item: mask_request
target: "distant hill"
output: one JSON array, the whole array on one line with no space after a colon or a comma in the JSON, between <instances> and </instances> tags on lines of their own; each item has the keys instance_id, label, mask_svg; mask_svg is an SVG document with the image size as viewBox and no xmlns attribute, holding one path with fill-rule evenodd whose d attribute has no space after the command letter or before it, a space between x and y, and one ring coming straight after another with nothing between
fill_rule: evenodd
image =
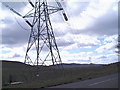
<instances>
[{"instance_id":1,"label":"distant hill","mask_svg":"<svg viewBox=\"0 0 120 90\"><path fill-rule=\"evenodd\" d=\"M8 68L19 68L32 67L29 65L25 64L21 62L13 61L2 60L2 67L3 69ZM1 62L1 61L0 60L0 62Z\"/></svg>"},{"instance_id":2,"label":"distant hill","mask_svg":"<svg viewBox=\"0 0 120 90\"><path fill-rule=\"evenodd\" d=\"M33 67L35 66L28 65L21 62L13 61L2 60L2 66L3 70L5 68L22 68L29 67ZM69 63L71 64L62 63L63 67L66 68L78 68L76 67L80 68L81 66L81 68L90 67L96 67L101 66L105 66L107 65L101 64L83 64ZM111 65L117 64L118 63L114 63L112 64L108 64L108 66ZM56 67L57 65L53 66L52 64L50 67ZM120 63L119 61L118 64L119 63ZM0 62L1 62L1 61L0 60ZM58 65L58 66L59 66L60 65Z\"/></svg>"},{"instance_id":3,"label":"distant hill","mask_svg":"<svg viewBox=\"0 0 120 90\"><path fill-rule=\"evenodd\" d=\"M64 68L78 68L76 67L81 68L79 67L83 68L88 67L93 67L102 66L104 64L80 64L72 63L68 64L64 63L62 64Z\"/></svg>"}]
</instances>

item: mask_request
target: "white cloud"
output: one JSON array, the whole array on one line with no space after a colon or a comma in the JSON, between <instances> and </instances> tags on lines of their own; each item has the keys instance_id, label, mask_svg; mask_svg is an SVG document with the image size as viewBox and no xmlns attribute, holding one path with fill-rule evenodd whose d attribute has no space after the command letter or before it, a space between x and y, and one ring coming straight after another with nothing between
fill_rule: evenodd
<instances>
[{"instance_id":1,"label":"white cloud","mask_svg":"<svg viewBox=\"0 0 120 90\"><path fill-rule=\"evenodd\" d=\"M103 42L103 45L102 45L98 48L95 50L99 53L103 53L104 52L109 53L107 52L111 53L109 52L115 52L115 47L117 44L118 39L117 41L117 39L118 35L114 35L112 36L106 37Z\"/></svg>"},{"instance_id":2,"label":"white cloud","mask_svg":"<svg viewBox=\"0 0 120 90\"><path fill-rule=\"evenodd\" d=\"M118 56L115 52L114 54L110 54L106 55L103 54L95 56L92 57L92 63L99 64L105 64L118 62Z\"/></svg>"},{"instance_id":3,"label":"white cloud","mask_svg":"<svg viewBox=\"0 0 120 90\"><path fill-rule=\"evenodd\" d=\"M5 18L6 15L5 12L3 12L2 7L2 3L0 3L0 13L2 13L4 14L0 15L0 20Z\"/></svg>"},{"instance_id":4,"label":"white cloud","mask_svg":"<svg viewBox=\"0 0 120 90\"><path fill-rule=\"evenodd\" d=\"M76 29L81 30L85 29L87 26L91 24L93 19L87 16L85 16L82 12L82 16L74 17L70 18L69 23L72 29Z\"/></svg>"},{"instance_id":5,"label":"white cloud","mask_svg":"<svg viewBox=\"0 0 120 90\"><path fill-rule=\"evenodd\" d=\"M0 4L0 14L1 12L0 19L0 28L1 30L7 26L4 20L9 16L10 19L12 16L9 11L7 11L5 10L4 12L3 7L1 2Z\"/></svg>"},{"instance_id":6,"label":"white cloud","mask_svg":"<svg viewBox=\"0 0 120 90\"><path fill-rule=\"evenodd\" d=\"M92 36L94 37L90 36L81 34L77 35L71 34L72 33L68 33L62 37L57 37L56 40L59 47L61 47L61 45L64 49L68 50L69 49L74 49L79 48L77 49L84 48L92 48L92 46L101 45L101 43L97 38L96 36Z\"/></svg>"},{"instance_id":7,"label":"white cloud","mask_svg":"<svg viewBox=\"0 0 120 90\"><path fill-rule=\"evenodd\" d=\"M113 35L111 36L105 37L104 42L104 44L112 42L112 43L117 44L118 40L118 35Z\"/></svg>"},{"instance_id":8,"label":"white cloud","mask_svg":"<svg viewBox=\"0 0 120 90\"><path fill-rule=\"evenodd\" d=\"M75 43L68 46L64 48L66 49L70 49L81 48L91 48L93 46L99 45L102 43L98 40L96 39L98 38L93 36L92 38L92 36L84 35L79 34L81 35L75 35L69 34L68 37L70 41L68 42L72 42L71 41ZM64 40L67 38L63 39Z\"/></svg>"},{"instance_id":9,"label":"white cloud","mask_svg":"<svg viewBox=\"0 0 120 90\"><path fill-rule=\"evenodd\" d=\"M97 39L95 36L91 37L93 36L84 35L78 34L80 35L74 35L73 37L74 41L80 44L87 45L96 45L100 44L100 41L98 40Z\"/></svg>"},{"instance_id":10,"label":"white cloud","mask_svg":"<svg viewBox=\"0 0 120 90\"><path fill-rule=\"evenodd\" d=\"M108 43L105 45L103 45L96 49L97 52L100 53L107 52L109 49L109 53L112 48L113 50L114 45L115 47L114 43Z\"/></svg>"},{"instance_id":11,"label":"white cloud","mask_svg":"<svg viewBox=\"0 0 120 90\"><path fill-rule=\"evenodd\" d=\"M84 29L89 26L93 25L94 21L98 18L104 15L109 11L111 7L114 7L114 10L117 5L115 5L113 6L114 3L118 3L117 2L116 0L112 1L114 0L107 1L109 0L100 1L102 0L95 0L87 1L90 3L86 5L84 10L82 9L85 7L83 7L80 5L84 3L79 1L80 0L72 1L73 0L67 2L67 8L68 6L67 12L69 15L69 23L71 26L71 28L76 29L80 29L80 30Z\"/></svg>"},{"instance_id":12,"label":"white cloud","mask_svg":"<svg viewBox=\"0 0 120 90\"><path fill-rule=\"evenodd\" d=\"M19 61L24 62L23 60L24 60L25 51L25 47L24 46L17 48L19 47L16 47L12 48L3 46L2 49L1 57L2 55L1 60L13 60L17 61L15 60Z\"/></svg>"},{"instance_id":13,"label":"white cloud","mask_svg":"<svg viewBox=\"0 0 120 90\"><path fill-rule=\"evenodd\" d=\"M68 51L62 50L64 51L61 51L62 62L65 63L82 63L80 64L85 63L90 63L85 61L88 60L89 60L90 55L91 57L92 52L87 52L73 53L69 53ZM82 61L81 62L81 60L82 60Z\"/></svg>"},{"instance_id":14,"label":"white cloud","mask_svg":"<svg viewBox=\"0 0 120 90\"><path fill-rule=\"evenodd\" d=\"M28 12L32 10L32 6L29 4L28 4L23 8L22 12L23 16L27 14ZM33 13L33 12L32 11L32 13Z\"/></svg>"}]
</instances>

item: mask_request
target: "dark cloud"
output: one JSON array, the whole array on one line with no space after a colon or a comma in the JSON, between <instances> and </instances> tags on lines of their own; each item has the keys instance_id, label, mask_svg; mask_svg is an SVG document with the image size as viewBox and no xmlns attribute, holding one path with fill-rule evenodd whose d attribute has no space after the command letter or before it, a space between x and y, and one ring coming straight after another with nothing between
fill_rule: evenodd
<instances>
[{"instance_id":1,"label":"dark cloud","mask_svg":"<svg viewBox=\"0 0 120 90\"><path fill-rule=\"evenodd\" d=\"M112 12L108 13L102 17L101 17L95 22L95 26L92 30L92 28L90 28L91 33L94 32L99 34L100 35L113 35L118 33L118 17L116 13Z\"/></svg>"},{"instance_id":2,"label":"dark cloud","mask_svg":"<svg viewBox=\"0 0 120 90\"><path fill-rule=\"evenodd\" d=\"M76 16L79 16L80 14L81 13L86 10L87 7L87 8L90 2L79 2L79 1L75 2L73 1L73 2L70 2L70 3L72 3L72 4L69 4L69 1L67 2L65 10L69 18L76 17ZM72 5L71 7L70 5ZM73 4L73 5L72 4Z\"/></svg>"},{"instance_id":3,"label":"dark cloud","mask_svg":"<svg viewBox=\"0 0 120 90\"><path fill-rule=\"evenodd\" d=\"M117 11L113 11L111 7L106 13L101 16L97 18L90 17L94 19L94 21L92 25L90 25L84 29L72 30L70 30L70 33L75 34L83 34L96 35L101 36L106 35L110 36L116 34L118 34L118 15ZM74 22L72 23L76 23L78 22Z\"/></svg>"},{"instance_id":4,"label":"dark cloud","mask_svg":"<svg viewBox=\"0 0 120 90\"><path fill-rule=\"evenodd\" d=\"M2 23L6 25L4 26L6 27L2 28L2 35L1 33L2 39L2 44L7 46L9 47L14 46L12 47L23 45L27 43L28 42L29 32L31 31L26 31L22 28L20 27L22 26L26 28L26 29L30 29L29 28L22 18L21 17L17 18L19 17L15 17L14 13L4 6L5 5L3 4L8 5L12 8L16 10L17 12L21 12L25 6L23 3L19 2L2 2L2 10L8 13L4 13L9 15L8 16L1 20Z\"/></svg>"},{"instance_id":5,"label":"dark cloud","mask_svg":"<svg viewBox=\"0 0 120 90\"><path fill-rule=\"evenodd\" d=\"M111 35L118 34L118 18L117 13L113 12L107 12L106 14L97 19L94 23L94 25L86 29L88 30L84 30L87 32L85 33L100 35L101 36L105 35L109 35L110 36Z\"/></svg>"},{"instance_id":6,"label":"dark cloud","mask_svg":"<svg viewBox=\"0 0 120 90\"><path fill-rule=\"evenodd\" d=\"M8 17L7 17L1 21L5 24L6 24L6 25L15 23L16 22L12 19L14 18Z\"/></svg>"},{"instance_id":7,"label":"dark cloud","mask_svg":"<svg viewBox=\"0 0 120 90\"><path fill-rule=\"evenodd\" d=\"M62 31L60 30L62 29L57 28L59 29L55 29L53 30L54 32L55 37L62 37L68 33L69 32L64 31L66 30Z\"/></svg>"},{"instance_id":8,"label":"dark cloud","mask_svg":"<svg viewBox=\"0 0 120 90\"><path fill-rule=\"evenodd\" d=\"M9 10L4 6L7 5L15 10L19 12L21 12L23 9L27 4L22 2L2 2L2 9L5 10Z\"/></svg>"},{"instance_id":9,"label":"dark cloud","mask_svg":"<svg viewBox=\"0 0 120 90\"><path fill-rule=\"evenodd\" d=\"M75 43L74 41L68 41L64 39L59 39L61 40L56 40L58 46L60 47L65 46L63 47L71 45Z\"/></svg>"},{"instance_id":10,"label":"dark cloud","mask_svg":"<svg viewBox=\"0 0 120 90\"><path fill-rule=\"evenodd\" d=\"M10 23L10 25L2 30L2 44L5 45L11 45L9 46L15 45L19 45L24 44L28 42L29 32L22 30L17 24L13 24L11 25Z\"/></svg>"},{"instance_id":11,"label":"dark cloud","mask_svg":"<svg viewBox=\"0 0 120 90\"><path fill-rule=\"evenodd\" d=\"M96 44L92 43L85 44L83 43L79 43L77 44L79 48L80 46L81 48L91 46L96 46Z\"/></svg>"}]
</instances>

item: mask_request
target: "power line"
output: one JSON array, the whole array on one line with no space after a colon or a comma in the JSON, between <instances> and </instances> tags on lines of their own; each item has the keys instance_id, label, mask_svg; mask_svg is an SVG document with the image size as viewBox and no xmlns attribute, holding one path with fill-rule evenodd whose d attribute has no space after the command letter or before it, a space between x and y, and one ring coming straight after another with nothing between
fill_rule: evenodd
<instances>
[{"instance_id":1,"label":"power line","mask_svg":"<svg viewBox=\"0 0 120 90\"><path fill-rule=\"evenodd\" d=\"M22 29L23 30L27 31L31 29L27 29L22 26L19 22L14 14L15 13L20 16L22 15L20 14L10 7L8 5L4 4L3 3L4 6L10 9L11 13L14 17L14 19L15 19L17 23ZM14 13L12 13L13 10Z\"/></svg>"},{"instance_id":2,"label":"power line","mask_svg":"<svg viewBox=\"0 0 120 90\"><path fill-rule=\"evenodd\" d=\"M30 6L29 8L25 2L22 2L27 8L31 9Z\"/></svg>"},{"instance_id":3,"label":"power line","mask_svg":"<svg viewBox=\"0 0 120 90\"><path fill-rule=\"evenodd\" d=\"M27 31L31 29L27 29L22 26L19 22L14 14L13 15L17 23L22 29L23 30Z\"/></svg>"}]
</instances>

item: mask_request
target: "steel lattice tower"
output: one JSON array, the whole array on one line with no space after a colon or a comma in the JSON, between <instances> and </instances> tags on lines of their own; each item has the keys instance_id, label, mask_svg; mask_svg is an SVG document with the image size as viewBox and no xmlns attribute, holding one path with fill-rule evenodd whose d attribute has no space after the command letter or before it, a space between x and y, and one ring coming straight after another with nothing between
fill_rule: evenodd
<instances>
[{"instance_id":1,"label":"steel lattice tower","mask_svg":"<svg viewBox=\"0 0 120 90\"><path fill-rule=\"evenodd\" d=\"M55 35L54 36L52 25L50 19L50 14L52 14L58 11L63 10L63 8L62 8L60 3L58 2L57 1L58 7L50 6L48 5L46 0L39 0L38 2L36 1L34 5L33 3L29 1L29 2L33 8L30 12L29 12L23 17L29 25L31 28L30 36L29 38L28 45L25 57L25 63L28 64L38 65L42 65L47 64L44 62L48 62L53 64L53 65L57 64L61 64L62 63L60 55L56 42ZM31 24L29 20L28 22L28 18L32 18L32 22ZM67 21L67 18L64 12L63 14L64 16ZM33 53L34 55L36 54L36 57L37 58L33 57L32 56ZM29 54L30 53L32 52L32 53L32 54Z\"/></svg>"},{"instance_id":2,"label":"steel lattice tower","mask_svg":"<svg viewBox=\"0 0 120 90\"><path fill-rule=\"evenodd\" d=\"M32 7L32 9L25 15L24 16L19 13L7 5L4 5L8 8L13 12L19 16L23 18L30 27L31 30L30 33L27 49L25 57L25 59L24 63L37 66L37 70L40 64L41 65L46 65L48 62L49 66L50 64L55 65L60 64L62 63L60 55L56 42L55 35L54 36L52 25L50 19L50 15L56 12L61 11L62 11L64 17L67 22L68 19L59 1L57 0L56 1L56 5L58 6L52 6L48 5L48 4L47 0L36 0L34 3L29 0L28 1L29 3Z\"/></svg>"}]
</instances>

